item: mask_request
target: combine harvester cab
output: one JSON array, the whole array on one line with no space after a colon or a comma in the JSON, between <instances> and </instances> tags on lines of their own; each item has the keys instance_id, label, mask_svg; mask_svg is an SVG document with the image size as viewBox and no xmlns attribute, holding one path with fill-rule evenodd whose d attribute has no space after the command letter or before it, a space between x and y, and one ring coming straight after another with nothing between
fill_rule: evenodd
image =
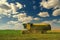
<instances>
[{"instance_id":1,"label":"combine harvester cab","mask_svg":"<svg viewBox=\"0 0 60 40\"><path fill-rule=\"evenodd\" d=\"M27 29L22 31L23 34L28 33L47 33L48 30L51 30L51 25L46 23L26 23L28 24L23 24L25 29Z\"/></svg>"}]
</instances>

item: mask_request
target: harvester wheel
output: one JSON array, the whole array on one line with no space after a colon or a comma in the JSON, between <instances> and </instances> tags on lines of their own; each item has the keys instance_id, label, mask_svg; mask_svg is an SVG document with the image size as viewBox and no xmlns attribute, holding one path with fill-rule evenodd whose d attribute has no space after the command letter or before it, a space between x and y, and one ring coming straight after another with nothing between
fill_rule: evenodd
<instances>
[{"instance_id":1,"label":"harvester wheel","mask_svg":"<svg viewBox=\"0 0 60 40\"><path fill-rule=\"evenodd\" d=\"M31 32L27 30L28 31L24 30L26 31L22 31L22 34L27 34Z\"/></svg>"}]
</instances>

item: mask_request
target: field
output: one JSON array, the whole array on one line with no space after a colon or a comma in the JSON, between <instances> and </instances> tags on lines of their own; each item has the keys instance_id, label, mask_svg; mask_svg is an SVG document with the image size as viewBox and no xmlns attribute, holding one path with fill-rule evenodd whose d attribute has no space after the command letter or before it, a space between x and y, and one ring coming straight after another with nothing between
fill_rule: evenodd
<instances>
[{"instance_id":1,"label":"field","mask_svg":"<svg viewBox=\"0 0 60 40\"><path fill-rule=\"evenodd\" d=\"M21 34L21 31L19 30L0 30L0 40L60 40L60 32L51 31L45 34L38 34L40 33L32 34Z\"/></svg>"}]
</instances>

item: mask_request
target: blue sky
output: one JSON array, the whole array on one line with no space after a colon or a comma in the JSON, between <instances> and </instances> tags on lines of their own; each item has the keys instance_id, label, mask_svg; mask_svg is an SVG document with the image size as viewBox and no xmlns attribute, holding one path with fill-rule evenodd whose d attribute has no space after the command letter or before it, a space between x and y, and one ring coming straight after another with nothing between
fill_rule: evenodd
<instances>
[{"instance_id":1,"label":"blue sky","mask_svg":"<svg viewBox=\"0 0 60 40\"><path fill-rule=\"evenodd\" d=\"M0 26L0 30L2 26L2 28L6 28L3 26L7 26L7 29L13 25L13 27L16 26L16 22L17 24L19 27L21 25L18 25L20 22L20 24L23 23L29 23L27 22L32 23L39 23L44 22L48 23L52 25L52 29L60 29L60 3L59 5L60 1L58 0L0 0L0 2L3 2L1 3L0 4L0 25L1 27ZM18 29L20 27L16 28Z\"/></svg>"}]
</instances>

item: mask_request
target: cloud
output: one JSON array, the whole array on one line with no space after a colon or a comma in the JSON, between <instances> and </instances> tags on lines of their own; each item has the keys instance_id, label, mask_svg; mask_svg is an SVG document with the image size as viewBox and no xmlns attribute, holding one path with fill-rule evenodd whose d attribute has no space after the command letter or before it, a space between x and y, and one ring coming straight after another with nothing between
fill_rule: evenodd
<instances>
[{"instance_id":1,"label":"cloud","mask_svg":"<svg viewBox=\"0 0 60 40\"><path fill-rule=\"evenodd\" d=\"M54 21L53 19L53 23L57 23L60 24L60 20L55 19Z\"/></svg>"},{"instance_id":2,"label":"cloud","mask_svg":"<svg viewBox=\"0 0 60 40\"><path fill-rule=\"evenodd\" d=\"M3 15L10 17L11 15L10 10L7 10L0 8L0 15L2 15L5 16Z\"/></svg>"},{"instance_id":3,"label":"cloud","mask_svg":"<svg viewBox=\"0 0 60 40\"><path fill-rule=\"evenodd\" d=\"M54 19L49 21L44 21L41 23L47 23L51 25L52 30L55 29L55 30L60 28L60 20Z\"/></svg>"},{"instance_id":4,"label":"cloud","mask_svg":"<svg viewBox=\"0 0 60 40\"><path fill-rule=\"evenodd\" d=\"M8 0L2 0L4 1L0 0L0 15L5 15L9 17L12 15L10 14L17 14L18 13L17 10L22 8L22 4L21 4L17 2L16 4L12 3L9 4L7 1Z\"/></svg>"},{"instance_id":5,"label":"cloud","mask_svg":"<svg viewBox=\"0 0 60 40\"><path fill-rule=\"evenodd\" d=\"M16 17L17 13L20 13L16 11L20 9L23 7L22 4L21 4L17 2L15 3L17 4L11 3L10 4L6 1L8 0L0 0L0 15L3 15L1 16L0 17L1 20L2 16L12 17L11 16L12 13L13 15L12 14L13 18L17 17L15 18L18 18L18 16ZM9 23L8 21L6 25L0 27L0 29L3 29L1 30L6 29L11 29L9 30L13 29L16 30L20 30L24 29L22 23L20 23L17 21L9 21ZM30 17L29 16L29 18L30 18Z\"/></svg>"},{"instance_id":6,"label":"cloud","mask_svg":"<svg viewBox=\"0 0 60 40\"><path fill-rule=\"evenodd\" d=\"M13 18L18 18L19 19L27 16L26 13L20 13L16 15L13 15Z\"/></svg>"},{"instance_id":7,"label":"cloud","mask_svg":"<svg viewBox=\"0 0 60 40\"><path fill-rule=\"evenodd\" d=\"M41 5L39 6L43 6L43 7L48 9L52 8L56 9L54 8L60 8L60 1L58 0L50 0L46 1L44 0L40 3Z\"/></svg>"},{"instance_id":8,"label":"cloud","mask_svg":"<svg viewBox=\"0 0 60 40\"><path fill-rule=\"evenodd\" d=\"M17 24L19 22L17 21L11 21L7 22L7 24Z\"/></svg>"},{"instance_id":9,"label":"cloud","mask_svg":"<svg viewBox=\"0 0 60 40\"><path fill-rule=\"evenodd\" d=\"M35 20L39 20L41 19L37 17L35 18L33 19Z\"/></svg>"},{"instance_id":10,"label":"cloud","mask_svg":"<svg viewBox=\"0 0 60 40\"><path fill-rule=\"evenodd\" d=\"M40 12L38 15L41 17L49 17L49 16L48 12Z\"/></svg>"},{"instance_id":11,"label":"cloud","mask_svg":"<svg viewBox=\"0 0 60 40\"><path fill-rule=\"evenodd\" d=\"M0 19L2 18L1 16Z\"/></svg>"},{"instance_id":12,"label":"cloud","mask_svg":"<svg viewBox=\"0 0 60 40\"><path fill-rule=\"evenodd\" d=\"M12 17L14 18L18 18L18 15L13 15Z\"/></svg>"},{"instance_id":13,"label":"cloud","mask_svg":"<svg viewBox=\"0 0 60 40\"><path fill-rule=\"evenodd\" d=\"M1 30L5 30L9 29L8 26L9 25L3 25L5 26L1 26L0 29Z\"/></svg>"},{"instance_id":14,"label":"cloud","mask_svg":"<svg viewBox=\"0 0 60 40\"><path fill-rule=\"evenodd\" d=\"M57 10L54 10L52 15L55 16L59 16L60 14L60 9L55 9Z\"/></svg>"},{"instance_id":15,"label":"cloud","mask_svg":"<svg viewBox=\"0 0 60 40\"><path fill-rule=\"evenodd\" d=\"M23 18L27 16L26 13L19 13L18 16L19 18Z\"/></svg>"},{"instance_id":16,"label":"cloud","mask_svg":"<svg viewBox=\"0 0 60 40\"><path fill-rule=\"evenodd\" d=\"M31 18L32 17L26 17L26 14L21 14L23 13L16 15L14 15L15 14L20 13L18 12L17 11L17 10L22 8L23 7L22 4L21 4L18 2L15 3L17 4L11 3L10 4L6 1L8 0L1 1L3 0L0 0L1 4L0 2L0 15L4 15L10 17L11 17L11 14L13 14L13 16L13 18L17 18L20 19L17 17L20 17L22 21L23 19L21 18L25 17L24 20L26 19L27 20Z\"/></svg>"},{"instance_id":17,"label":"cloud","mask_svg":"<svg viewBox=\"0 0 60 40\"><path fill-rule=\"evenodd\" d=\"M23 23L28 23L32 21L33 20L39 20L41 19L37 17L33 18L32 16L27 16L26 13L20 13L17 15L13 15L13 18L18 18L18 22L19 21Z\"/></svg>"},{"instance_id":18,"label":"cloud","mask_svg":"<svg viewBox=\"0 0 60 40\"><path fill-rule=\"evenodd\" d=\"M20 9L23 7L22 4L21 4L18 2L16 2L17 5L16 6Z\"/></svg>"},{"instance_id":19,"label":"cloud","mask_svg":"<svg viewBox=\"0 0 60 40\"><path fill-rule=\"evenodd\" d=\"M8 10L12 8L8 7L8 5L4 4L2 4L1 3L0 8Z\"/></svg>"},{"instance_id":20,"label":"cloud","mask_svg":"<svg viewBox=\"0 0 60 40\"><path fill-rule=\"evenodd\" d=\"M10 9L10 7L8 6L10 6L7 1L8 0L0 0L0 8L5 9Z\"/></svg>"},{"instance_id":21,"label":"cloud","mask_svg":"<svg viewBox=\"0 0 60 40\"><path fill-rule=\"evenodd\" d=\"M0 4L2 4L6 3L7 0L0 0Z\"/></svg>"},{"instance_id":22,"label":"cloud","mask_svg":"<svg viewBox=\"0 0 60 40\"><path fill-rule=\"evenodd\" d=\"M33 21L33 17L25 15L27 14L25 13L20 13L22 14L18 14L18 21L21 21L23 23L29 23L32 19Z\"/></svg>"},{"instance_id":23,"label":"cloud","mask_svg":"<svg viewBox=\"0 0 60 40\"><path fill-rule=\"evenodd\" d=\"M16 14L18 9L21 9L22 8L22 4L21 4L17 2L16 3L17 5L14 4L14 3L10 3L10 7L13 12L13 14Z\"/></svg>"},{"instance_id":24,"label":"cloud","mask_svg":"<svg viewBox=\"0 0 60 40\"><path fill-rule=\"evenodd\" d=\"M24 28L23 24L18 22L19 21L11 21L7 22L7 25L9 25L8 28L9 29L12 30L10 29L19 30L24 30Z\"/></svg>"},{"instance_id":25,"label":"cloud","mask_svg":"<svg viewBox=\"0 0 60 40\"><path fill-rule=\"evenodd\" d=\"M17 18L18 20L19 21L23 23L28 23L33 20L33 17L25 15L27 14L25 13L20 13L16 15L13 15L13 18Z\"/></svg>"},{"instance_id":26,"label":"cloud","mask_svg":"<svg viewBox=\"0 0 60 40\"><path fill-rule=\"evenodd\" d=\"M10 3L11 11L12 9L13 14L15 14L17 10L16 5L12 3Z\"/></svg>"},{"instance_id":27,"label":"cloud","mask_svg":"<svg viewBox=\"0 0 60 40\"><path fill-rule=\"evenodd\" d=\"M60 23L60 20L54 19L49 21L44 21L44 22L52 24L55 23Z\"/></svg>"},{"instance_id":28,"label":"cloud","mask_svg":"<svg viewBox=\"0 0 60 40\"><path fill-rule=\"evenodd\" d=\"M55 16L56 16L60 15L60 4L60 0L51 0L45 1L47 0L42 0L41 4L40 2L41 5L39 6L44 6L42 7L49 9L51 8L56 9L54 10L52 15ZM59 9L57 9L58 7Z\"/></svg>"}]
</instances>

